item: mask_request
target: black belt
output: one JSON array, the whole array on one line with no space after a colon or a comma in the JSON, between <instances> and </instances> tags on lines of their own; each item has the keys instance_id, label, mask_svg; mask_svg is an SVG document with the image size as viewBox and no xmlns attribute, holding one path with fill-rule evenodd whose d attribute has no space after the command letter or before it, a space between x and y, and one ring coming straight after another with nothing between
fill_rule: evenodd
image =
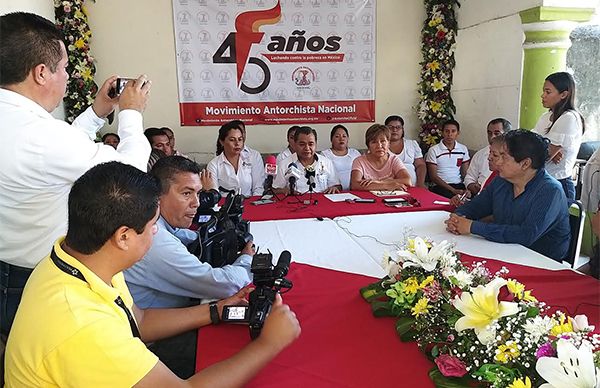
<instances>
[{"instance_id":1,"label":"black belt","mask_svg":"<svg viewBox=\"0 0 600 388\"><path fill-rule=\"evenodd\" d=\"M84 276L77 268L73 267L58 257L53 248L51 254L51 258L54 263L60 270L85 282L88 283ZM114 301L125 313L129 322L133 336L139 338L141 338L139 330L135 321L131 313L119 295Z\"/></svg>"}]
</instances>

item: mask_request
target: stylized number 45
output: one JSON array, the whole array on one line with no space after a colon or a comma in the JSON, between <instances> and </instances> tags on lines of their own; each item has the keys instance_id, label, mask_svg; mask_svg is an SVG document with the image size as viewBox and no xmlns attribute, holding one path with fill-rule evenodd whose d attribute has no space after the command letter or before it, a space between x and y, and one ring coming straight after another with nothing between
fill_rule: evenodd
<instances>
[{"instance_id":1,"label":"stylized number 45","mask_svg":"<svg viewBox=\"0 0 600 388\"><path fill-rule=\"evenodd\" d=\"M212 57L213 63L229 64L233 63L237 63L235 32L230 32L229 34ZM264 74L264 77L262 83L256 87L251 87L240 81L240 89L246 93L251 94L256 94L260 93L266 89L270 83L271 75L269 68L263 60L255 57L249 57L248 63L256 65L260 67ZM227 50L229 50L229 56L224 55Z\"/></svg>"}]
</instances>

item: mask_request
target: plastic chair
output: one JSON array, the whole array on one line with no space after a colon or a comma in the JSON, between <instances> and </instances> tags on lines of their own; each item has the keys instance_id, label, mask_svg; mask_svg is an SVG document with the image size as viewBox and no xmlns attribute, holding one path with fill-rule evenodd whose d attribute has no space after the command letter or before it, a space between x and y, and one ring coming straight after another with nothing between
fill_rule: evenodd
<instances>
[{"instance_id":1,"label":"plastic chair","mask_svg":"<svg viewBox=\"0 0 600 388\"><path fill-rule=\"evenodd\" d=\"M585 222L585 213L581 201L577 200L575 201L570 201L569 208L569 220L571 232L571 238L567 255L567 259L563 260L568 262L573 269L578 258L579 258Z\"/></svg>"}]
</instances>

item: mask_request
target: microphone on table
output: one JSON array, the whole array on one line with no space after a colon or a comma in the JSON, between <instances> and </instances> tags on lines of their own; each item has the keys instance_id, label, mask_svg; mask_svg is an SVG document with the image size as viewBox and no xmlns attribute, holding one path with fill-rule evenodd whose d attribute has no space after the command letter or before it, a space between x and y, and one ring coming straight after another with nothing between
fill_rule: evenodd
<instances>
[{"instance_id":1,"label":"microphone on table","mask_svg":"<svg viewBox=\"0 0 600 388\"><path fill-rule=\"evenodd\" d=\"M309 166L305 168L305 177L307 180L309 190L311 193L314 189L316 185L315 180L316 173L313 167Z\"/></svg>"},{"instance_id":2,"label":"microphone on table","mask_svg":"<svg viewBox=\"0 0 600 388\"><path fill-rule=\"evenodd\" d=\"M265 170L266 178L263 185L265 192L272 191L273 180L277 173L277 169L276 156L271 155L266 158L265 166Z\"/></svg>"},{"instance_id":3,"label":"microphone on table","mask_svg":"<svg viewBox=\"0 0 600 388\"><path fill-rule=\"evenodd\" d=\"M290 163L287 170L286 169L285 178L289 184L290 194L293 194L295 191L296 181L302 177L302 175L296 164L292 162L293 163Z\"/></svg>"}]
</instances>

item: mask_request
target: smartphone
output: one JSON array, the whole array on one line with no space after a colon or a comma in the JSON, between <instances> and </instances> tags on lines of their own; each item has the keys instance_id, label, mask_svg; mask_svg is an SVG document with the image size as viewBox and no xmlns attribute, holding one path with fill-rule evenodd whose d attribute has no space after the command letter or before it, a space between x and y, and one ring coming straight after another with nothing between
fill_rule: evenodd
<instances>
[{"instance_id":1,"label":"smartphone","mask_svg":"<svg viewBox=\"0 0 600 388\"><path fill-rule=\"evenodd\" d=\"M129 78L117 78L116 82L115 87L110 89L109 92L109 97L113 98L119 96L122 92L125 87L126 84L130 81L135 81L135 79Z\"/></svg>"},{"instance_id":2,"label":"smartphone","mask_svg":"<svg viewBox=\"0 0 600 388\"><path fill-rule=\"evenodd\" d=\"M405 199L403 198L384 198L383 201L386 204L396 204L405 203L409 202Z\"/></svg>"},{"instance_id":3,"label":"smartphone","mask_svg":"<svg viewBox=\"0 0 600 388\"><path fill-rule=\"evenodd\" d=\"M261 205L274 203L275 202L271 199L258 199L260 200L256 200L250 203L253 205Z\"/></svg>"}]
</instances>

